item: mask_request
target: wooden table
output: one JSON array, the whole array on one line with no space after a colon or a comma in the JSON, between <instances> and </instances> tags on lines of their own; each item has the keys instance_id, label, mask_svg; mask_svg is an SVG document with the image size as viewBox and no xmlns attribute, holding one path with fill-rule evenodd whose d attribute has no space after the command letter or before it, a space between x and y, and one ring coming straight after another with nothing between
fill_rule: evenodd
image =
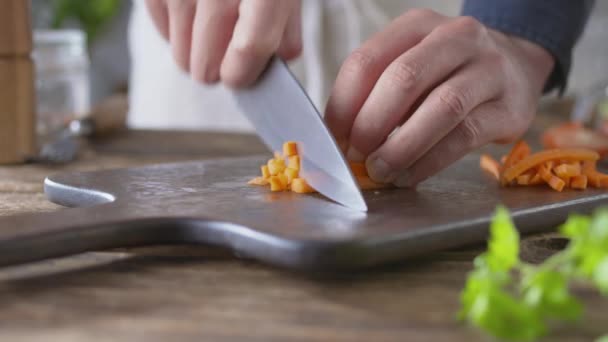
<instances>
[{"instance_id":1,"label":"wooden table","mask_svg":"<svg viewBox=\"0 0 608 342\"><path fill-rule=\"evenodd\" d=\"M301 341L483 341L489 339L478 332L455 321L460 292L473 258L483 246L437 254L370 272L329 276L308 276L275 269L251 261L235 259L229 252L204 247L160 247L98 252L19 267L0 270L0 341L7 341ZM252 136L222 134L133 131L95 143L80 161L65 167L31 165L0 168L0 215L57 210L61 208L46 201L42 191L42 180L47 174L67 170L88 170L184 160L265 153L264 147ZM562 326L548 341L587 341L608 331L608 300L601 300L592 290L579 289L589 308L581 326ZM549 235L524 239L523 256L528 261L540 260L564 244Z\"/></svg>"}]
</instances>

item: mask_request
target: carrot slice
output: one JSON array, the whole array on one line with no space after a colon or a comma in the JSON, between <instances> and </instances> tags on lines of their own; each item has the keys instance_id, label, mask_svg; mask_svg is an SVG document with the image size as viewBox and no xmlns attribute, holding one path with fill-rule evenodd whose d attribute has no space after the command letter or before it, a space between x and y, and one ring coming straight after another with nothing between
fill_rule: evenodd
<instances>
[{"instance_id":1,"label":"carrot slice","mask_svg":"<svg viewBox=\"0 0 608 342\"><path fill-rule=\"evenodd\" d=\"M286 158L287 157L293 156L298 154L297 145L297 143L293 141L288 141L283 144L283 154Z\"/></svg>"},{"instance_id":2,"label":"carrot slice","mask_svg":"<svg viewBox=\"0 0 608 342\"><path fill-rule=\"evenodd\" d=\"M503 174L503 179L507 182L511 182L518 176L527 171L544 163L557 160L572 161L595 161L599 159L599 154L594 151L583 149L554 149L539 152L528 156L506 169Z\"/></svg>"},{"instance_id":3,"label":"carrot slice","mask_svg":"<svg viewBox=\"0 0 608 342\"><path fill-rule=\"evenodd\" d=\"M520 161L530 155L531 151L530 147L524 140L517 142L507 156L503 164L504 168L506 169Z\"/></svg>"},{"instance_id":4,"label":"carrot slice","mask_svg":"<svg viewBox=\"0 0 608 342\"><path fill-rule=\"evenodd\" d=\"M500 169L501 167L499 163L494 159L490 156L486 154L482 154L480 158L480 166L482 170L493 176L496 180L500 180Z\"/></svg>"},{"instance_id":5,"label":"carrot slice","mask_svg":"<svg viewBox=\"0 0 608 342\"><path fill-rule=\"evenodd\" d=\"M368 176L368 174L365 163L361 162L349 162L349 165L355 177L362 176Z\"/></svg>"},{"instance_id":6,"label":"carrot slice","mask_svg":"<svg viewBox=\"0 0 608 342\"><path fill-rule=\"evenodd\" d=\"M573 176L570 183L570 187L574 189L583 190L587 188L588 178L584 175Z\"/></svg>"},{"instance_id":7,"label":"carrot slice","mask_svg":"<svg viewBox=\"0 0 608 342\"><path fill-rule=\"evenodd\" d=\"M544 132L541 138L541 142L545 148L549 149L556 148L583 148L596 151L602 156L608 155L608 138L602 134L589 128L585 128L581 123L569 122L549 128Z\"/></svg>"}]
</instances>

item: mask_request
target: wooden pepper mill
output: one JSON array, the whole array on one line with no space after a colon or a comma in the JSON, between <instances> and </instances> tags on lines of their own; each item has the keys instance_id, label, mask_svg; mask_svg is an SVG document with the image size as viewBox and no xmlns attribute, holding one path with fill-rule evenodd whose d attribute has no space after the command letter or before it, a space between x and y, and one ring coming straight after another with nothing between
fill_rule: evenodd
<instances>
[{"instance_id":1,"label":"wooden pepper mill","mask_svg":"<svg viewBox=\"0 0 608 342\"><path fill-rule=\"evenodd\" d=\"M30 0L0 0L0 154L0 164L12 164L24 162L28 156L32 156L36 148L36 142L35 125L36 121L35 108L34 66L31 58L32 48L32 32L30 16Z\"/></svg>"}]
</instances>

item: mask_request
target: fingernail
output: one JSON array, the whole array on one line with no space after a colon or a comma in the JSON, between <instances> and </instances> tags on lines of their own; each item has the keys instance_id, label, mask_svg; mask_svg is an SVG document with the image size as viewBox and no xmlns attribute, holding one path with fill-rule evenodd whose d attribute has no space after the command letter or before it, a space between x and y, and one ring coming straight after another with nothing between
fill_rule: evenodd
<instances>
[{"instance_id":1,"label":"fingernail","mask_svg":"<svg viewBox=\"0 0 608 342\"><path fill-rule=\"evenodd\" d=\"M411 180L410 173L406 170L405 170L398 175L393 183L396 186L402 188L409 187L413 186L412 185L410 181Z\"/></svg>"},{"instance_id":2,"label":"fingernail","mask_svg":"<svg viewBox=\"0 0 608 342\"><path fill-rule=\"evenodd\" d=\"M389 183L394 179L396 174L388 164L383 160L379 158L376 158L369 161L368 166L368 172L371 179L377 182L385 183Z\"/></svg>"},{"instance_id":3,"label":"fingernail","mask_svg":"<svg viewBox=\"0 0 608 342\"><path fill-rule=\"evenodd\" d=\"M354 162L362 162L365 160L365 156L353 147L351 145L348 149L347 154L346 153L347 160Z\"/></svg>"}]
</instances>

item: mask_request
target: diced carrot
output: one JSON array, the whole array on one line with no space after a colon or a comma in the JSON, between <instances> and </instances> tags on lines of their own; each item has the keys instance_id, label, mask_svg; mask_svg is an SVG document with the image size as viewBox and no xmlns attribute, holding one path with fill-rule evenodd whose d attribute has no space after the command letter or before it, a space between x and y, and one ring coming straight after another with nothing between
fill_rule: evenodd
<instances>
[{"instance_id":1,"label":"diced carrot","mask_svg":"<svg viewBox=\"0 0 608 342\"><path fill-rule=\"evenodd\" d=\"M553 168L553 170L557 176L563 179L568 179L572 177L577 176L581 174L581 168L579 163L571 163L567 164L561 164Z\"/></svg>"},{"instance_id":2,"label":"diced carrot","mask_svg":"<svg viewBox=\"0 0 608 342\"><path fill-rule=\"evenodd\" d=\"M531 152L530 146L523 140L516 143L507 156L503 164L505 169L507 169L521 160L529 156Z\"/></svg>"},{"instance_id":3,"label":"diced carrot","mask_svg":"<svg viewBox=\"0 0 608 342\"><path fill-rule=\"evenodd\" d=\"M283 144L283 153L285 157L288 157L293 156L298 154L297 143L293 141L288 141Z\"/></svg>"},{"instance_id":4,"label":"diced carrot","mask_svg":"<svg viewBox=\"0 0 608 342\"><path fill-rule=\"evenodd\" d=\"M596 161L584 161L582 168L582 174L587 176L588 181L588 185L598 188L608 188L608 175L602 173L596 170Z\"/></svg>"},{"instance_id":5,"label":"diced carrot","mask_svg":"<svg viewBox=\"0 0 608 342\"><path fill-rule=\"evenodd\" d=\"M361 162L349 162L349 165L351 169L353 174L355 177L362 176L368 176L368 174L365 163Z\"/></svg>"},{"instance_id":6,"label":"diced carrot","mask_svg":"<svg viewBox=\"0 0 608 342\"><path fill-rule=\"evenodd\" d=\"M309 186L307 182L304 179L300 178L295 178L294 180L293 178L291 185L291 189L293 192L300 193L311 193L316 192L313 188Z\"/></svg>"},{"instance_id":7,"label":"diced carrot","mask_svg":"<svg viewBox=\"0 0 608 342\"><path fill-rule=\"evenodd\" d=\"M281 159L271 159L268 163L267 165L269 170L270 175L275 176L284 171L286 167L284 161Z\"/></svg>"},{"instance_id":8,"label":"diced carrot","mask_svg":"<svg viewBox=\"0 0 608 342\"><path fill-rule=\"evenodd\" d=\"M530 181L532 178L532 176L531 175L526 173L521 175L516 178L516 181L518 185L530 185Z\"/></svg>"},{"instance_id":9,"label":"diced carrot","mask_svg":"<svg viewBox=\"0 0 608 342\"><path fill-rule=\"evenodd\" d=\"M583 149L556 149L552 150L548 150L539 152L528 156L505 170L502 178L507 182L511 182L518 176L527 171L544 163L556 160L575 161L594 161L599 159L599 155L597 152Z\"/></svg>"},{"instance_id":10,"label":"diced carrot","mask_svg":"<svg viewBox=\"0 0 608 342\"><path fill-rule=\"evenodd\" d=\"M284 173L286 176L288 180L288 183L291 184L292 180L299 177L299 171L290 167L289 167L285 169Z\"/></svg>"},{"instance_id":11,"label":"diced carrot","mask_svg":"<svg viewBox=\"0 0 608 342\"><path fill-rule=\"evenodd\" d=\"M552 188L557 191L561 192L565 186L566 185L564 181L558 177L552 174L552 173L549 168L545 165L541 165L542 166L538 169L540 174L542 179Z\"/></svg>"},{"instance_id":12,"label":"diced carrot","mask_svg":"<svg viewBox=\"0 0 608 342\"><path fill-rule=\"evenodd\" d=\"M500 180L500 164L490 156L486 154L482 154L480 158L480 166L482 170L493 176L496 180Z\"/></svg>"},{"instance_id":13,"label":"diced carrot","mask_svg":"<svg viewBox=\"0 0 608 342\"><path fill-rule=\"evenodd\" d=\"M267 165L262 165L261 168L262 177L266 179L270 177L270 173L269 169Z\"/></svg>"},{"instance_id":14,"label":"diced carrot","mask_svg":"<svg viewBox=\"0 0 608 342\"><path fill-rule=\"evenodd\" d=\"M288 177L283 173L281 173L278 175L277 176L281 182L281 185L283 189L287 189L289 184L289 182Z\"/></svg>"},{"instance_id":15,"label":"diced carrot","mask_svg":"<svg viewBox=\"0 0 608 342\"><path fill-rule=\"evenodd\" d=\"M296 170L300 170L300 157L296 155L294 156L290 156L288 159L288 167Z\"/></svg>"},{"instance_id":16,"label":"diced carrot","mask_svg":"<svg viewBox=\"0 0 608 342\"><path fill-rule=\"evenodd\" d=\"M587 188L588 178L584 175L576 175L578 176L573 176L570 183L570 187L574 189L583 190Z\"/></svg>"},{"instance_id":17,"label":"diced carrot","mask_svg":"<svg viewBox=\"0 0 608 342\"><path fill-rule=\"evenodd\" d=\"M250 185L264 186L269 184L267 179L266 179L262 177L256 177L248 182L249 186Z\"/></svg>"},{"instance_id":18,"label":"diced carrot","mask_svg":"<svg viewBox=\"0 0 608 342\"><path fill-rule=\"evenodd\" d=\"M535 172L531 179L530 180L528 185L538 185L543 184L543 180L538 172Z\"/></svg>"},{"instance_id":19,"label":"diced carrot","mask_svg":"<svg viewBox=\"0 0 608 342\"><path fill-rule=\"evenodd\" d=\"M279 176L271 176L269 180L271 188L271 191L275 192L284 190L283 184Z\"/></svg>"}]
</instances>

